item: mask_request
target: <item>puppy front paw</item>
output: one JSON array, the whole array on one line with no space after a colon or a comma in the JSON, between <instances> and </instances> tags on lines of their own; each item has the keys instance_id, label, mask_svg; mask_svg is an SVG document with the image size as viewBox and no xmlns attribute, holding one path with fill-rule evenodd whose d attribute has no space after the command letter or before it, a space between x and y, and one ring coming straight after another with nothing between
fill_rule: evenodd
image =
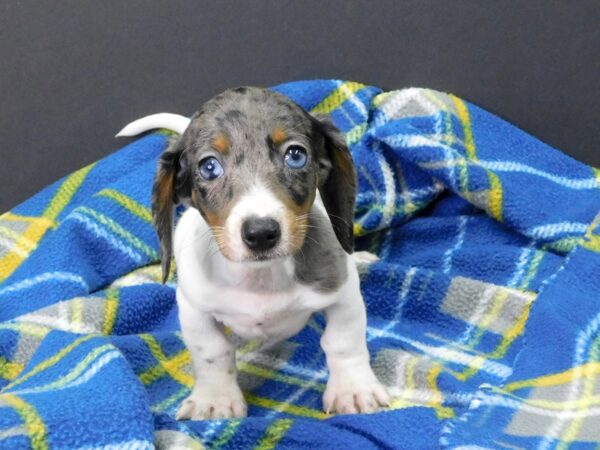
<instances>
[{"instance_id":1,"label":"puppy front paw","mask_svg":"<svg viewBox=\"0 0 600 450\"><path fill-rule=\"evenodd\" d=\"M247 413L247 407L242 392L237 384L229 384L222 386L199 386L195 387L191 394L182 402L176 414L176 420L183 420L190 419L194 420L213 419L238 418L245 417Z\"/></svg>"},{"instance_id":2,"label":"puppy front paw","mask_svg":"<svg viewBox=\"0 0 600 450\"><path fill-rule=\"evenodd\" d=\"M325 392L323 396L323 404L325 412L329 414L334 412L343 414L368 413L375 411L381 406L389 406L390 397L383 385L373 376L374 379L364 380L340 377L337 381L330 379L327 384Z\"/></svg>"}]
</instances>

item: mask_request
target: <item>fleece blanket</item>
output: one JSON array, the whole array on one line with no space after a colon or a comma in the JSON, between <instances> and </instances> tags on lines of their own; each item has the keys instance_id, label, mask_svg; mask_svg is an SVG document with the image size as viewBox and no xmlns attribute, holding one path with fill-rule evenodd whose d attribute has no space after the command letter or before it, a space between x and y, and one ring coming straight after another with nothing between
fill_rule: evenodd
<instances>
[{"instance_id":1,"label":"fleece blanket","mask_svg":"<svg viewBox=\"0 0 600 450\"><path fill-rule=\"evenodd\" d=\"M250 415L239 420L175 421L174 413L193 385L189 356L179 334L175 295L176 275L161 285L157 240L151 224L150 193L157 160L167 141L166 133L150 133L112 155L64 178L0 217L0 448L325 448L597 448L600 441L600 275L600 175L597 170L576 161L491 114L455 96L426 89L407 89L389 92L354 82L328 80L295 82L274 87L313 113L329 114L346 137L357 167L359 186L355 222L358 248L379 254L379 262L359 267L368 314L368 343L376 373L394 397L390 407L373 414L325 416L320 401L328 375L319 342L325 320L317 314L296 337L267 350L254 341L240 347L237 364Z\"/></svg>"}]
</instances>

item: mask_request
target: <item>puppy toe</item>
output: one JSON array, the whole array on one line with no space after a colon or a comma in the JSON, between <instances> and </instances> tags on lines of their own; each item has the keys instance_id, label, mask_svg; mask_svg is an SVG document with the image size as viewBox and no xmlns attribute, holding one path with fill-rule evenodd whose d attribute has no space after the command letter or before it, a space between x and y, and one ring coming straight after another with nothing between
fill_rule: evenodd
<instances>
[{"instance_id":1,"label":"puppy toe","mask_svg":"<svg viewBox=\"0 0 600 450\"><path fill-rule=\"evenodd\" d=\"M326 390L323 396L323 409L326 414L329 414L335 411L335 393L331 390Z\"/></svg>"},{"instance_id":2,"label":"puppy toe","mask_svg":"<svg viewBox=\"0 0 600 450\"><path fill-rule=\"evenodd\" d=\"M219 405L214 407L212 414L212 418L215 419L224 419L233 417L233 413L232 408L228 405Z\"/></svg>"},{"instance_id":3,"label":"puppy toe","mask_svg":"<svg viewBox=\"0 0 600 450\"><path fill-rule=\"evenodd\" d=\"M211 419L213 416L213 412L214 410L212 406L208 404L203 403L196 405L195 411L192 417L192 420L200 420Z\"/></svg>"},{"instance_id":4,"label":"puppy toe","mask_svg":"<svg viewBox=\"0 0 600 450\"><path fill-rule=\"evenodd\" d=\"M373 394L379 405L389 407L390 405L390 397L387 391L384 386L378 383L373 386Z\"/></svg>"},{"instance_id":5,"label":"puppy toe","mask_svg":"<svg viewBox=\"0 0 600 450\"><path fill-rule=\"evenodd\" d=\"M190 399L186 399L180 406L176 414L176 420L186 420L191 418L194 412L195 406L194 401Z\"/></svg>"},{"instance_id":6,"label":"puppy toe","mask_svg":"<svg viewBox=\"0 0 600 450\"><path fill-rule=\"evenodd\" d=\"M376 409L377 405L375 400L372 394L368 392L360 392L356 394L355 399L359 412L364 413L368 413L372 412Z\"/></svg>"},{"instance_id":7,"label":"puppy toe","mask_svg":"<svg viewBox=\"0 0 600 450\"><path fill-rule=\"evenodd\" d=\"M233 417L246 417L247 413L247 408L246 403L242 400L233 400L231 408L233 413Z\"/></svg>"},{"instance_id":8,"label":"puppy toe","mask_svg":"<svg viewBox=\"0 0 600 450\"><path fill-rule=\"evenodd\" d=\"M344 395L340 397L336 403L336 409L339 413L344 414L353 414L358 412L355 402L354 397L351 393L350 395Z\"/></svg>"},{"instance_id":9,"label":"puppy toe","mask_svg":"<svg viewBox=\"0 0 600 450\"><path fill-rule=\"evenodd\" d=\"M343 414L366 413L370 413L376 411L380 405L385 406L389 406L389 395L386 390L373 375L367 380L351 380L347 377L341 382L329 381L323 396L323 405L326 413L335 412Z\"/></svg>"}]
</instances>

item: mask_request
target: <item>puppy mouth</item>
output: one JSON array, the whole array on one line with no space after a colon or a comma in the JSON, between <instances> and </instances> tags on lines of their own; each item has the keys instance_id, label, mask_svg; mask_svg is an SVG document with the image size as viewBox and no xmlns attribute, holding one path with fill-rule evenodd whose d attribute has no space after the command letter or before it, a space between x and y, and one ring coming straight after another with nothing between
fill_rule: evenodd
<instances>
[{"instance_id":1,"label":"puppy mouth","mask_svg":"<svg viewBox=\"0 0 600 450\"><path fill-rule=\"evenodd\" d=\"M254 252L244 260L250 262L263 262L275 260L285 257L286 255L279 251L273 251L269 252Z\"/></svg>"},{"instance_id":2,"label":"puppy mouth","mask_svg":"<svg viewBox=\"0 0 600 450\"><path fill-rule=\"evenodd\" d=\"M227 244L222 242L218 242L218 250L227 260L238 263L263 263L278 260L290 256L290 253L285 251L279 244L274 248L268 250L260 251L247 249L241 254L237 252Z\"/></svg>"},{"instance_id":3,"label":"puppy mouth","mask_svg":"<svg viewBox=\"0 0 600 450\"><path fill-rule=\"evenodd\" d=\"M236 262L247 263L263 263L275 261L289 256L289 254L281 245L277 245L277 246L271 249L267 250L254 250L246 249L245 253L239 256Z\"/></svg>"},{"instance_id":4,"label":"puppy mouth","mask_svg":"<svg viewBox=\"0 0 600 450\"><path fill-rule=\"evenodd\" d=\"M264 254L257 254L259 255L255 255L249 259L252 261L268 261L275 258L273 256Z\"/></svg>"}]
</instances>

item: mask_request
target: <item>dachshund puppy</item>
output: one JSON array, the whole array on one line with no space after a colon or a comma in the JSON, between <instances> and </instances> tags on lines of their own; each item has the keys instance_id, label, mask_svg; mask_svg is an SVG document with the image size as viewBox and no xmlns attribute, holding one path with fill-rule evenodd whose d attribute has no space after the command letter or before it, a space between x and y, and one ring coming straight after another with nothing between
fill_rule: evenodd
<instances>
[{"instance_id":1,"label":"dachshund puppy","mask_svg":"<svg viewBox=\"0 0 600 450\"><path fill-rule=\"evenodd\" d=\"M353 218L356 190L356 172L343 136L328 119L313 117L285 96L263 88L242 87L226 91L210 100L191 119L171 114L160 114L143 118L127 126L119 135L134 135L153 128L169 128L181 133L161 156L153 190L152 208L154 222L161 244L163 279L168 277L173 251L176 261L178 280L176 293L183 337L192 357L196 382L190 396L184 400L177 413L177 419L196 419L241 417L246 415L246 403L237 381L235 347L225 329L244 339L259 339L268 343L284 340L299 332L314 312L323 311L328 322L321 340L330 374L323 398L324 411L343 413L371 412L381 405L388 405L389 396L371 369L366 342L366 316L353 249ZM178 202L190 206L178 222L173 238L173 210ZM357 257L369 259L369 254Z\"/></svg>"}]
</instances>

